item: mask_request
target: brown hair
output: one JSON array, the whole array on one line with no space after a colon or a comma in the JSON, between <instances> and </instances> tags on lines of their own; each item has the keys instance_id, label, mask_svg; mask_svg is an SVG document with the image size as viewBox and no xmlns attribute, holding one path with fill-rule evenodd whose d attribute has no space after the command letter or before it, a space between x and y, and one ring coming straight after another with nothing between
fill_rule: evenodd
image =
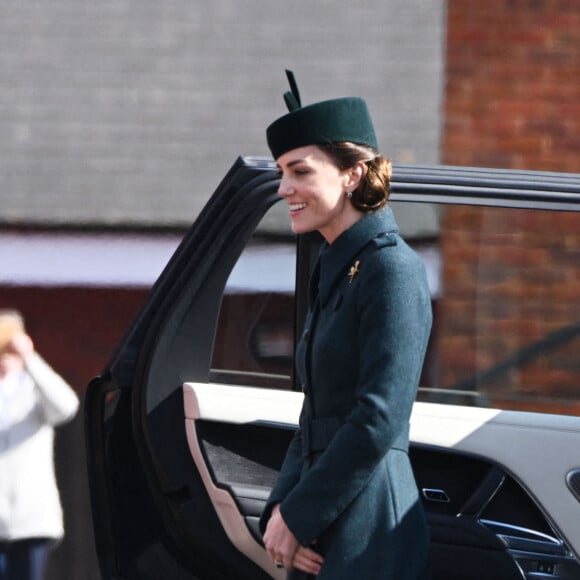
<instances>
[{"instance_id":1,"label":"brown hair","mask_svg":"<svg viewBox=\"0 0 580 580\"><path fill-rule=\"evenodd\" d=\"M379 152L372 148L348 142L340 142L320 145L321 149L327 154L342 172L361 161L365 162L366 170L359 186L352 193L351 202L356 209L363 212L371 212L379 209L387 204L390 191L390 180L392 173L392 166L390 160L381 156Z\"/></svg>"}]
</instances>

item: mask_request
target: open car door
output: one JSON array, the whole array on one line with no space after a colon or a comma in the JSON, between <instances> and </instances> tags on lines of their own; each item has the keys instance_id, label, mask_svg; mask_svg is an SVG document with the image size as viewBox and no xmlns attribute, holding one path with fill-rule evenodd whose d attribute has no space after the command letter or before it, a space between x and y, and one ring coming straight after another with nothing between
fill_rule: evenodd
<instances>
[{"instance_id":1,"label":"open car door","mask_svg":"<svg viewBox=\"0 0 580 580\"><path fill-rule=\"evenodd\" d=\"M321 242L317 234L293 237L285 210L277 201L278 175L271 159L238 158L173 256L104 371L88 387L85 416L90 485L97 552L104 579L236 579L284 578L266 556L256 524L297 424L302 398L293 378L293 352L305 315L308 276ZM431 527L434 578L443 580L580 579L580 572L580 391L564 394L560 414L494 408L506 406L505 385L529 381L523 367L545 364L548 353L556 353L558 368L549 370L555 376L577 363L580 311L571 305L566 328L554 328L547 336L513 345L511 350L483 358L484 365L450 382L441 366L450 359L448 343L439 339L447 328L436 324L422 379L420 399L413 409L410 456ZM392 194L395 216L407 212L415 226L410 239L431 272L435 321L440 314L441 288L441 263L445 261L442 213L451 206L481 207L486 217L464 227L475 229L480 243L506 241L505 231L491 239L481 235L490 213L512 211L514 236L507 238L513 249L522 212L559 212L580 217L580 180L576 177L518 172L396 166ZM580 245L564 244L562 268L580 262ZM474 293L478 309L456 312L453 317L478 318L487 298ZM545 267L541 262L523 272L527 278ZM479 281L490 274L482 268L471 275ZM524 392L510 390L512 403ZM496 318L510 317L509 305Z\"/></svg>"}]
</instances>

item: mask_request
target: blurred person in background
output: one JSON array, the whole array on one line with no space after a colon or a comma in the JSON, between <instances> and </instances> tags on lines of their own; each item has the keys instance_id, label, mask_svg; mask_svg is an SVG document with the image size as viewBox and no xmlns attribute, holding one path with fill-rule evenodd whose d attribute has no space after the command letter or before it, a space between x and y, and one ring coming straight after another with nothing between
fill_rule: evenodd
<instances>
[{"instance_id":1,"label":"blurred person in background","mask_svg":"<svg viewBox=\"0 0 580 580\"><path fill-rule=\"evenodd\" d=\"M14 310L0 310L0 580L43 580L49 550L64 536L62 507L56 482L53 458L54 427L73 419L80 403L75 393L67 383L35 352L33 342L26 333L22 316Z\"/></svg>"}]
</instances>

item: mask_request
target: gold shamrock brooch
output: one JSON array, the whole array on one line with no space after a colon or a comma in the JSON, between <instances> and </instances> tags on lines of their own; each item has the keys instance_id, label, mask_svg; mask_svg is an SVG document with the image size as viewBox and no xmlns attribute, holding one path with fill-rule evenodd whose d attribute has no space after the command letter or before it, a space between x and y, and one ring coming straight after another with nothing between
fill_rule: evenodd
<instances>
[{"instance_id":1,"label":"gold shamrock brooch","mask_svg":"<svg viewBox=\"0 0 580 580\"><path fill-rule=\"evenodd\" d=\"M359 271L359 267L360 261L356 260L355 264L351 267L348 275L349 277L349 284L351 284L354 278L357 274Z\"/></svg>"}]
</instances>

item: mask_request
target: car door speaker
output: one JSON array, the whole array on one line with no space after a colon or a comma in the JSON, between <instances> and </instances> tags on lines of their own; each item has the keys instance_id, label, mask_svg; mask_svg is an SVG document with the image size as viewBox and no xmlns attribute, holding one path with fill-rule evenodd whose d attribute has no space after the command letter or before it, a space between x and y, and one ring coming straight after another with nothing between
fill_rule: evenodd
<instances>
[{"instance_id":1,"label":"car door speaker","mask_svg":"<svg viewBox=\"0 0 580 580\"><path fill-rule=\"evenodd\" d=\"M566 482L570 490L577 500L580 502L580 468L572 470L567 474L566 478Z\"/></svg>"}]
</instances>

